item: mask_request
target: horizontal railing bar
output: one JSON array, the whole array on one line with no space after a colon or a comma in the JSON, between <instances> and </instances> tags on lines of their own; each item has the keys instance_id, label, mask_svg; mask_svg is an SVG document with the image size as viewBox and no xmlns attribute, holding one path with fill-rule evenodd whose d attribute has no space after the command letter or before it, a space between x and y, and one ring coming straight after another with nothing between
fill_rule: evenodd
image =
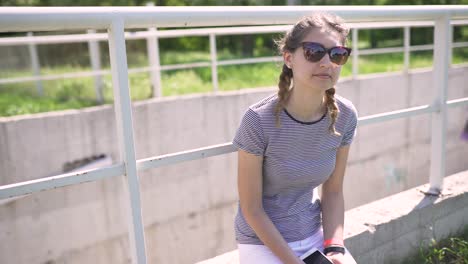
<instances>
[{"instance_id":1,"label":"horizontal railing bar","mask_svg":"<svg viewBox=\"0 0 468 264\"><path fill-rule=\"evenodd\" d=\"M359 119L359 126L372 124L375 123L392 120L401 118L406 117L410 117L423 114L430 113L434 111L434 108L429 105L424 105L422 106L412 107L410 108L377 114L367 116L360 118Z\"/></svg>"},{"instance_id":2,"label":"horizontal railing bar","mask_svg":"<svg viewBox=\"0 0 468 264\"><path fill-rule=\"evenodd\" d=\"M114 20L123 20L126 28L175 27L190 27L209 26L215 24L219 26L241 25L290 24L299 18L315 11L326 11L335 13L349 22L386 21L417 20L432 20L438 17L447 16L451 19L468 19L468 5L428 5L426 6L260 6L235 6L227 8L219 6L187 7L77 7L73 8L61 7L0 7L0 32L38 31L92 29L108 29Z\"/></svg>"},{"instance_id":3,"label":"horizontal railing bar","mask_svg":"<svg viewBox=\"0 0 468 264\"><path fill-rule=\"evenodd\" d=\"M89 41L108 41L108 34L100 33L90 33L88 34L77 34L59 35L37 36L11 37L0 38L0 46L26 45L31 44L55 44L78 43L83 43ZM125 34L130 35L131 34Z\"/></svg>"},{"instance_id":4,"label":"horizontal railing bar","mask_svg":"<svg viewBox=\"0 0 468 264\"><path fill-rule=\"evenodd\" d=\"M29 194L34 192L43 191L75 184L94 181L124 174L124 164L118 164L111 166L74 173L65 174L34 180L18 183L0 186L0 199L4 199ZM182 162L200 159L230 153L237 151L231 142L222 144L195 149L137 160L137 170L145 170L175 164ZM424 105L415 107L373 115L363 117L358 120L360 126L407 117L419 115L433 112L435 108L428 105ZM464 105L468 105L468 97L447 101L448 107L455 107Z\"/></svg>"},{"instance_id":5,"label":"horizontal railing bar","mask_svg":"<svg viewBox=\"0 0 468 264\"><path fill-rule=\"evenodd\" d=\"M360 49L359 51L359 55L367 55L382 54L391 53L404 52L404 47L392 47L390 48L386 48L366 49ZM434 46L435 45L429 44L425 44L427 45L418 45L410 46L409 49L411 52L416 51L433 50ZM464 47L468 47L468 42L455 42L457 43L453 43L452 47L455 48Z\"/></svg>"},{"instance_id":6,"label":"horizontal railing bar","mask_svg":"<svg viewBox=\"0 0 468 264\"><path fill-rule=\"evenodd\" d=\"M128 68L128 73L130 74L139 73L143 73L151 71L152 68L150 67L142 67L140 68Z\"/></svg>"},{"instance_id":7,"label":"horizontal railing bar","mask_svg":"<svg viewBox=\"0 0 468 264\"><path fill-rule=\"evenodd\" d=\"M468 97L463 97L465 98L460 98L452 100L447 101L447 107L454 108L452 107L457 107L463 105L468 105Z\"/></svg>"},{"instance_id":8,"label":"horizontal railing bar","mask_svg":"<svg viewBox=\"0 0 468 264\"><path fill-rule=\"evenodd\" d=\"M370 22L362 23L347 23L350 27L351 28L361 29L386 28L395 28L408 27L406 26L413 27L431 27L435 25L434 21L393 21L391 22L380 22L368 23ZM468 24L468 20L462 19L460 20L452 20L451 19L450 24L454 26L459 26L463 25Z\"/></svg>"},{"instance_id":9,"label":"horizontal railing bar","mask_svg":"<svg viewBox=\"0 0 468 264\"><path fill-rule=\"evenodd\" d=\"M466 24L467 24L468 20L464 19L461 19L457 20L451 20L450 23L451 25L456 26L462 26Z\"/></svg>"},{"instance_id":10,"label":"horizontal railing bar","mask_svg":"<svg viewBox=\"0 0 468 264\"><path fill-rule=\"evenodd\" d=\"M208 62L197 62L195 63L178 64L174 65L166 65L160 66L160 69L164 71L167 70L173 70L184 69L195 68L206 67L210 67L212 63Z\"/></svg>"},{"instance_id":11,"label":"horizontal railing bar","mask_svg":"<svg viewBox=\"0 0 468 264\"><path fill-rule=\"evenodd\" d=\"M404 47L391 47L389 48L385 48L367 49L359 49L359 55L369 55L380 54L393 53L402 52L404 51Z\"/></svg>"},{"instance_id":12,"label":"horizontal railing bar","mask_svg":"<svg viewBox=\"0 0 468 264\"><path fill-rule=\"evenodd\" d=\"M153 168L156 168L168 165L175 164L182 162L200 159L230 153L238 150L231 143L222 144L191 150L169 154L137 160L137 170L145 170Z\"/></svg>"},{"instance_id":13,"label":"horizontal railing bar","mask_svg":"<svg viewBox=\"0 0 468 264\"><path fill-rule=\"evenodd\" d=\"M453 42L452 44L452 48L467 47L468 47L468 42Z\"/></svg>"},{"instance_id":14,"label":"horizontal railing bar","mask_svg":"<svg viewBox=\"0 0 468 264\"><path fill-rule=\"evenodd\" d=\"M213 28L191 29L165 30L161 30L153 33L151 32L143 32L144 34L151 33L149 36L155 35L160 38L172 38L182 36L208 36L211 34L215 34L216 36L229 35L240 35L269 33L273 33L284 32L291 28L291 25L276 25L272 26L264 26L230 27Z\"/></svg>"},{"instance_id":15,"label":"horizontal railing bar","mask_svg":"<svg viewBox=\"0 0 468 264\"><path fill-rule=\"evenodd\" d=\"M182 36L207 36L211 34L220 35L239 35L250 34L273 33L284 32L290 29L292 25L278 25L270 26L229 27L212 28L192 29L161 30L156 32L142 31L138 32L138 38L144 38L156 36L160 38L172 38ZM409 26L414 27L427 27L434 26L434 21L394 21L392 22L369 22L347 23L350 28L365 29L394 28ZM450 23L455 26L464 25L468 24L468 20L451 20Z\"/></svg>"},{"instance_id":16,"label":"horizontal railing bar","mask_svg":"<svg viewBox=\"0 0 468 264\"><path fill-rule=\"evenodd\" d=\"M0 199L4 199L33 193L76 184L100 180L124 174L124 164L118 164L102 168L86 170L86 171L77 172L42 178L23 182L0 186Z\"/></svg>"},{"instance_id":17,"label":"horizontal railing bar","mask_svg":"<svg viewBox=\"0 0 468 264\"><path fill-rule=\"evenodd\" d=\"M194 160L233 152L237 150L231 143L227 143L219 145L213 146L176 153L153 157L136 161L138 170L143 170L160 167L186 161ZM414 116L433 112L434 110L431 106L427 105L415 107L368 116L359 119L359 126L373 124L373 123ZM449 101L450 106L456 106L468 103L468 97L460 99Z\"/></svg>"},{"instance_id":18,"label":"horizontal railing bar","mask_svg":"<svg viewBox=\"0 0 468 264\"><path fill-rule=\"evenodd\" d=\"M47 81L64 79L69 78L78 78L98 76L107 75L111 74L111 70L101 70L97 71L86 71L73 73L57 74L52 74L48 75L24 77L10 78L0 79L0 84L4 84L24 82L29 82L38 80ZM207 62L203 62L199 63L186 64L170 65L165 65L160 67L161 70L165 70L182 69L200 67L209 67L211 63ZM150 72L153 68L151 67L142 67L138 68L129 68L128 70L129 74L145 72Z\"/></svg>"},{"instance_id":19,"label":"horizontal railing bar","mask_svg":"<svg viewBox=\"0 0 468 264\"><path fill-rule=\"evenodd\" d=\"M284 32L290 28L290 25L281 25L279 26L261 26L239 27L232 27L192 29L161 30L152 32L148 31L126 32L125 36L127 40L144 39L149 37L168 38L172 38L188 36L207 36L211 34L219 35L240 35ZM88 34L75 34L65 35L14 37L0 38L0 46L37 44L48 44L71 43L77 43L91 41L108 41L108 34L104 33L90 33ZM393 22L375 22L353 23L348 23L349 28L366 29L393 28L398 28L407 26L416 27L425 27L434 26L434 21L395 21ZM452 20L451 24L455 26L468 25L468 20Z\"/></svg>"},{"instance_id":20,"label":"horizontal railing bar","mask_svg":"<svg viewBox=\"0 0 468 264\"><path fill-rule=\"evenodd\" d=\"M101 70L97 71L87 71L71 73L57 74L43 75L39 76L23 77L12 78L0 79L0 84L5 84L23 82L29 82L38 80L47 81L64 79L71 78L94 77L92 76L106 75L111 73L110 70Z\"/></svg>"},{"instance_id":21,"label":"horizontal railing bar","mask_svg":"<svg viewBox=\"0 0 468 264\"><path fill-rule=\"evenodd\" d=\"M276 62L283 61L282 57L278 56L274 56L276 57L262 57L258 58L242 59L237 59L218 61L217 65L223 65L221 66L227 65L248 64L255 63L272 62Z\"/></svg>"},{"instance_id":22,"label":"horizontal railing bar","mask_svg":"<svg viewBox=\"0 0 468 264\"><path fill-rule=\"evenodd\" d=\"M54 74L48 75L21 77L0 79L0 84L5 84L25 82L30 82L39 80L46 81L57 80L69 78L77 78L99 76L111 74L110 70L100 70L98 71L86 71L74 73ZM271 62L277 62L282 61L282 57L261 57L259 58L224 60L218 61L218 65L224 66L229 65ZM185 69L204 67L211 67L211 62L198 62L196 63L177 64L169 65L164 65L160 66L160 70L163 71ZM403 52L404 48L396 47L394 48L364 49L359 51L361 55L367 55ZM131 74L136 73L153 71L153 67L141 67L139 68L129 68L128 72ZM409 51L416 51L429 50L433 49L433 45L420 45L418 46L412 46ZM460 42L458 43L454 43L453 48L468 47L468 42Z\"/></svg>"},{"instance_id":23,"label":"horizontal railing bar","mask_svg":"<svg viewBox=\"0 0 468 264\"><path fill-rule=\"evenodd\" d=\"M420 45L414 46L410 46L410 51L420 51L429 50L433 50L434 46L433 44L429 44L425 45Z\"/></svg>"}]
</instances>

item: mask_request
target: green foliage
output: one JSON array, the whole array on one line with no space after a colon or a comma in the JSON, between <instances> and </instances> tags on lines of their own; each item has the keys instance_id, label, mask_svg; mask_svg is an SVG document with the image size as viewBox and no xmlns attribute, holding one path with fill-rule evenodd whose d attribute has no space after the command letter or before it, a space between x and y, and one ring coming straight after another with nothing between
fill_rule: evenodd
<instances>
[{"instance_id":1,"label":"green foliage","mask_svg":"<svg viewBox=\"0 0 468 264\"><path fill-rule=\"evenodd\" d=\"M29 95L25 95L2 93L0 96L0 116L10 116L34 113L68 109L74 109L88 107L94 105L94 103L89 101L81 100L76 100L74 99L60 102L53 98L42 98L34 96Z\"/></svg>"},{"instance_id":2,"label":"green foliage","mask_svg":"<svg viewBox=\"0 0 468 264\"><path fill-rule=\"evenodd\" d=\"M181 38L177 38L159 39L159 45L162 53L166 51L182 51L180 50L189 51L205 51L209 52L209 37L185 37Z\"/></svg>"},{"instance_id":3,"label":"green foliage","mask_svg":"<svg viewBox=\"0 0 468 264\"><path fill-rule=\"evenodd\" d=\"M422 251L424 258L425 263L431 264L446 263L468 264L468 241L460 238L449 238L448 242L442 243L439 245L436 244L432 250L427 250L427 252Z\"/></svg>"},{"instance_id":4,"label":"green foliage","mask_svg":"<svg viewBox=\"0 0 468 264\"><path fill-rule=\"evenodd\" d=\"M219 90L223 91L266 86L274 86L277 82L279 67L276 63L258 63L260 64L224 66L218 68ZM178 95L201 92L209 92L213 90L211 79L211 72L210 68L197 68L199 69L181 70L162 73L163 92L163 96Z\"/></svg>"},{"instance_id":5,"label":"green foliage","mask_svg":"<svg viewBox=\"0 0 468 264\"><path fill-rule=\"evenodd\" d=\"M387 5L453 5L457 4L458 5L463 4L467 4L468 2L467 0L386 0L385 3Z\"/></svg>"},{"instance_id":6,"label":"green foliage","mask_svg":"<svg viewBox=\"0 0 468 264\"><path fill-rule=\"evenodd\" d=\"M143 5L149 1L143 0L102 0L98 1L94 0L76 0L72 1L68 0L3 0L1 3L2 6L139 6Z\"/></svg>"},{"instance_id":7,"label":"green foliage","mask_svg":"<svg viewBox=\"0 0 468 264\"><path fill-rule=\"evenodd\" d=\"M273 86L277 83L279 75L280 69L280 65L276 63L259 63L257 64L253 64L248 67L244 66L239 67L238 65L226 66L219 69L218 73L220 85L220 90L236 90L240 88L251 88L258 87Z\"/></svg>"},{"instance_id":8,"label":"green foliage","mask_svg":"<svg viewBox=\"0 0 468 264\"><path fill-rule=\"evenodd\" d=\"M446 239L439 241L432 239L427 247L421 246L418 254L407 259L402 263L415 264L468 264L468 226L464 226L464 230L457 235L454 235Z\"/></svg>"},{"instance_id":9,"label":"green foliage","mask_svg":"<svg viewBox=\"0 0 468 264\"><path fill-rule=\"evenodd\" d=\"M34 82L0 85L0 116L7 116L65 109L80 108L96 105L93 77L86 77L42 82L44 87L44 97L38 97ZM223 66L218 66L219 89L222 91L256 87L275 86L277 83L281 64L277 63L259 63L254 64ZM163 96L169 96L212 91L211 74L211 67L165 71L161 74ZM399 53L389 54L368 55L359 57L359 72L363 74L394 71L400 71L403 67L403 55ZM129 73L130 93L132 100L141 100L151 97L152 91L149 73ZM161 54L161 60L164 65L184 63L199 61L210 61L208 52L168 52ZM411 52L411 68L428 67L432 66L432 51ZM64 67L42 68L43 75L72 72L88 71L92 69L76 66L62 66ZM110 74L102 77L103 87L104 103L112 103L113 98L112 80ZM455 48L453 55L453 63L468 63L468 48ZM147 62L144 54L132 53L128 57L134 59L134 67L145 67ZM0 78L8 78L31 75L26 71L4 71L0 73ZM219 57L225 60L239 57L239 55L231 54L226 50L220 52ZM351 76L352 64L348 63L342 69L341 77ZM257 54L263 54L262 51L258 51Z\"/></svg>"},{"instance_id":10,"label":"green foliage","mask_svg":"<svg viewBox=\"0 0 468 264\"><path fill-rule=\"evenodd\" d=\"M161 53L160 56L161 65L181 64L182 63L203 62L209 62L210 60L210 56L209 52L198 51L184 52L167 51Z\"/></svg>"},{"instance_id":11,"label":"green foliage","mask_svg":"<svg viewBox=\"0 0 468 264\"><path fill-rule=\"evenodd\" d=\"M47 111L68 108L79 108L96 104L93 78L77 78L64 80L43 81L45 97L36 97L35 82L4 85L0 85L0 116ZM56 45L38 45L42 75L91 70L87 42ZM248 65L218 66L219 90L227 90L276 85L280 66L276 63L261 63ZM217 36L216 41L219 61L249 57L266 57L278 55L273 40L279 38L282 34L264 34L229 36ZM161 65L197 62L210 62L209 40L206 36L159 39ZM212 90L211 77L211 69L207 67L194 69L166 71L161 74L163 95L177 95L198 92L207 92ZM140 0L105 0L101 1L83 0L68 1L64 0L2 0L0 6L142 6L149 2ZM378 30L359 30L359 49L403 46L403 29L380 29ZM363 74L380 72L397 71L403 69L403 55L399 53L391 54L359 56L359 72ZM404 0L299 0L298 3L304 5L322 5L425 4L468 4L468 0L417 0L409 2ZM216 5L220 6L259 5L285 5L285 0L154 0L155 6L183 6ZM151 97L152 89L148 73L131 73L129 77L131 99L140 100ZM127 40L127 58L129 67L144 67L148 65L146 41L142 40ZM433 40L433 28L411 28L411 45L431 44ZM411 68L428 67L432 66L432 50L411 53ZM112 81L110 76L103 76L104 103L111 103L113 99ZM109 69L109 54L107 42L99 42L102 69ZM468 59L468 48L455 48L453 56L453 63L466 63ZM468 26L458 26L454 28L454 41L468 41ZM29 76L30 72L26 71L2 70L0 78ZM351 76L352 66L350 62L342 68L342 77ZM3 36L15 35L15 33L0 33ZM60 34L64 32L54 32Z\"/></svg>"},{"instance_id":12,"label":"green foliage","mask_svg":"<svg viewBox=\"0 0 468 264\"><path fill-rule=\"evenodd\" d=\"M207 92L212 91L212 87L210 82L206 80L206 74L197 75L196 72L209 72L209 70L197 69L197 71L193 70L183 70L177 71L170 73L166 73L162 75L163 89L163 96L181 95L186 94L194 93Z\"/></svg>"}]
</instances>

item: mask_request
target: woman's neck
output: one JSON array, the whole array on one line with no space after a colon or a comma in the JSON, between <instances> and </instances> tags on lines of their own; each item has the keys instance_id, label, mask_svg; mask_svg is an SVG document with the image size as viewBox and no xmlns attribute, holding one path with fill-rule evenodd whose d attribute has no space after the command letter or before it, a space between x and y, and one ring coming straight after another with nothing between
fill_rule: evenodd
<instances>
[{"instance_id":1,"label":"woman's neck","mask_svg":"<svg viewBox=\"0 0 468 264\"><path fill-rule=\"evenodd\" d=\"M290 92L290 94L286 103L286 108L289 113L293 116L301 121L308 122L314 121L320 119L326 111L325 97L325 93L320 91L318 92L313 90L299 89L293 88Z\"/></svg>"}]
</instances>

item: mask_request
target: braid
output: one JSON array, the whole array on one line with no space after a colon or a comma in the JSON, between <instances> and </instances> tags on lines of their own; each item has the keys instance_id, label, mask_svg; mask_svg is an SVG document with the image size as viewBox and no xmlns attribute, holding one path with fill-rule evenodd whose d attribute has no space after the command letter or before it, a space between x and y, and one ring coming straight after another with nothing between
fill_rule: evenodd
<instances>
[{"instance_id":1,"label":"braid","mask_svg":"<svg viewBox=\"0 0 468 264\"><path fill-rule=\"evenodd\" d=\"M280 128L280 114L283 109L284 109L287 98L288 100L291 83L292 83L293 71L284 64L279 79L278 87L279 87L278 93L278 97L279 99L275 109L276 122L276 126Z\"/></svg>"},{"instance_id":2,"label":"braid","mask_svg":"<svg viewBox=\"0 0 468 264\"><path fill-rule=\"evenodd\" d=\"M336 131L335 126L336 120L340 111L339 111L337 103L336 103L334 95L335 95L335 88L333 87L327 90L326 91L326 101L328 112L330 116L331 120L331 123L329 127L329 132L334 135L338 136L342 135L340 133Z\"/></svg>"}]
</instances>

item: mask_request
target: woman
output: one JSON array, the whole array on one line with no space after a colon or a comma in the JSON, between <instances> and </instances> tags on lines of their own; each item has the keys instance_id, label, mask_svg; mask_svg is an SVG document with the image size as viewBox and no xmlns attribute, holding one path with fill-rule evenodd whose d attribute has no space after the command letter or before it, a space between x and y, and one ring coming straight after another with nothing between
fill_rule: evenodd
<instances>
[{"instance_id":1,"label":"woman","mask_svg":"<svg viewBox=\"0 0 468 264\"><path fill-rule=\"evenodd\" d=\"M241 264L254 263L303 263L299 256L314 247L320 248L335 264L355 263L354 259L345 248L343 242L344 202L342 188L345 169L351 142L355 134L357 122L357 113L352 103L348 100L335 94L335 85L339 77L341 67L347 60L351 50L344 47L349 30L340 18L332 14L318 13L301 19L278 43L279 49L283 56L284 63L279 80L279 90L277 94L272 95L249 107L244 116L233 142L238 149L238 171L239 207L235 222L235 228ZM317 187L322 184L322 197L318 197Z\"/></svg>"}]
</instances>

